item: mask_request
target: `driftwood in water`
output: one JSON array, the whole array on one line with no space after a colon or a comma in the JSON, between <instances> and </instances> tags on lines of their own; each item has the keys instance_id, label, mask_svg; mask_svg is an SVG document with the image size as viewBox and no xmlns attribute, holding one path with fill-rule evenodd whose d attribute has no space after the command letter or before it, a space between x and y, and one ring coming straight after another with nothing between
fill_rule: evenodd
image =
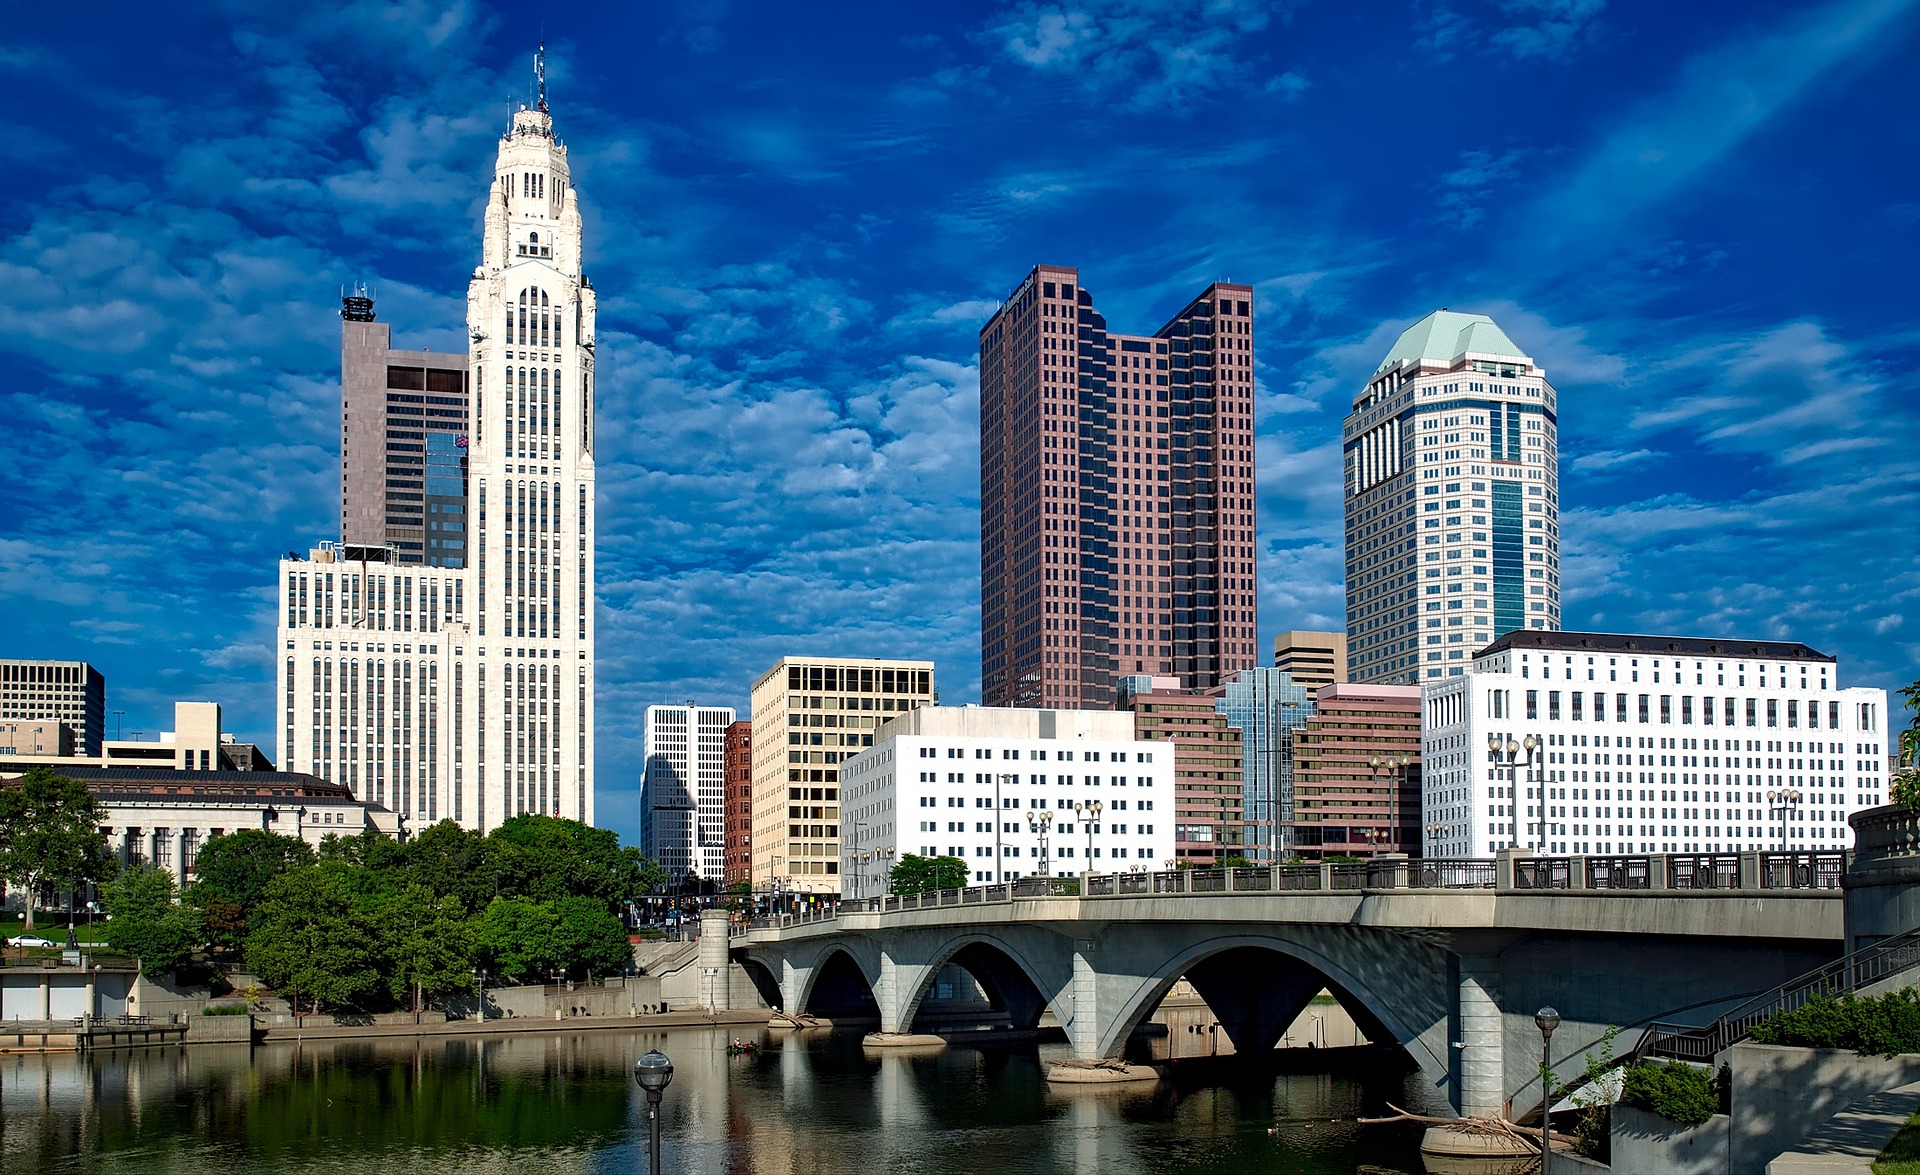
<instances>
[{"instance_id":1,"label":"driftwood in water","mask_svg":"<svg viewBox=\"0 0 1920 1175\"><path fill-rule=\"evenodd\" d=\"M1503 1119L1475 1116L1452 1118L1411 1113L1389 1102L1386 1107L1396 1112L1394 1117L1357 1118L1360 1124L1377 1124L1401 1122L1412 1122L1439 1127L1453 1133L1502 1137L1526 1144L1538 1153L1540 1146L1538 1131L1522 1129ZM1552 1137L1557 1150L1563 1144L1570 1144L1575 1140L1570 1136L1554 1130Z\"/></svg>"}]
</instances>

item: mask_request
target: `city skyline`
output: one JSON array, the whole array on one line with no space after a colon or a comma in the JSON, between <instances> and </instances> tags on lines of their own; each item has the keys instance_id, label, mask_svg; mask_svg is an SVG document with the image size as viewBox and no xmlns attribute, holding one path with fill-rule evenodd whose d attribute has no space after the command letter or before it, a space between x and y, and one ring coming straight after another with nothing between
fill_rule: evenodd
<instances>
[{"instance_id":1,"label":"city skyline","mask_svg":"<svg viewBox=\"0 0 1920 1175\"><path fill-rule=\"evenodd\" d=\"M1676 24L1629 5L1519 15L1413 8L1389 30L1389 56L1481 62L1486 69L1398 71L1381 84L1375 23L1314 7L1280 19L1251 4L1132 17L1133 6L1094 5L1090 22L1042 4L876 13L839 49L786 13L747 19L697 5L649 29L616 12L546 35L591 226L602 306L599 778L604 822L631 834L644 705L692 695L743 709L753 677L782 655L933 660L948 704L979 698L976 335L1014 272L1071 259L1119 324L1163 322L1213 278L1248 282L1261 302L1255 374L1261 664L1279 631L1342 628L1339 418L1398 332L1440 305L1490 315L1541 364L1562 396L1563 625L1576 629L1799 640L1843 660L1848 682L1890 688L1915 677L1914 459L1893 447L1920 416L1897 264L1920 224L1913 206L1846 177L1909 171L1908 126L1855 112L1897 108L1892 47L1913 33L1908 5L1690 9ZM399 345L461 353L478 188L503 123L528 89L533 36L502 14L347 8L307 23L201 13L135 14L108 36L79 36L74 13L30 12L0 67L54 93L27 117L8 201L10 288L0 303L15 416L4 594L17 657L86 660L104 672L131 729L161 730L175 698L217 699L242 739L273 743L272 557L336 526L339 289L365 279ZM1459 116L1407 136L1408 89ZM663 61L636 79L612 46L637 40ZM1028 145L976 111L986 104L1045 132ZM1827 166L1812 174L1794 162L1816 140Z\"/></svg>"}]
</instances>

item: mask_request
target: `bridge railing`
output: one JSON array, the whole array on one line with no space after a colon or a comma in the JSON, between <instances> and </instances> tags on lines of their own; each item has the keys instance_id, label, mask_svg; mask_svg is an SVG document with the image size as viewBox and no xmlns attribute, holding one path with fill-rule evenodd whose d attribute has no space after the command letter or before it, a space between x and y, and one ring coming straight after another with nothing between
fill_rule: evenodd
<instances>
[{"instance_id":1,"label":"bridge railing","mask_svg":"<svg viewBox=\"0 0 1920 1175\"><path fill-rule=\"evenodd\" d=\"M1634 1052L1636 1057L1650 1055L1685 1060L1709 1062L1725 1049L1747 1037L1755 1025L1779 1012L1798 1010L1817 995L1833 995L1856 991L1920 964L1920 927L1871 945L1823 965L1743 1003L1706 1027L1654 1022Z\"/></svg>"},{"instance_id":2,"label":"bridge railing","mask_svg":"<svg viewBox=\"0 0 1920 1175\"><path fill-rule=\"evenodd\" d=\"M947 906L994 904L1020 899L1059 898L1106 898L1153 895L1271 893L1342 893L1406 889L1549 891L1612 890L1650 891L1794 889L1838 890L1850 857L1846 851L1533 857L1515 856L1498 859L1412 859L1390 856L1363 861L1022 878L1003 884L846 900L800 912L753 919L750 928L803 924L833 918L838 913L889 912Z\"/></svg>"}]
</instances>

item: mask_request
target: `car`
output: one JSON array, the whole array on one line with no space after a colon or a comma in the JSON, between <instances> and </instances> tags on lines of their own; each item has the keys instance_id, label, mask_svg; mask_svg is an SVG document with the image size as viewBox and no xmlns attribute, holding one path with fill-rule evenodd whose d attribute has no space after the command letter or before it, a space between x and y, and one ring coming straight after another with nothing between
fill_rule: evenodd
<instances>
[{"instance_id":1,"label":"car","mask_svg":"<svg viewBox=\"0 0 1920 1175\"><path fill-rule=\"evenodd\" d=\"M37 947L48 948L58 945L47 938L30 935L26 935L13 938L10 944L15 947Z\"/></svg>"}]
</instances>

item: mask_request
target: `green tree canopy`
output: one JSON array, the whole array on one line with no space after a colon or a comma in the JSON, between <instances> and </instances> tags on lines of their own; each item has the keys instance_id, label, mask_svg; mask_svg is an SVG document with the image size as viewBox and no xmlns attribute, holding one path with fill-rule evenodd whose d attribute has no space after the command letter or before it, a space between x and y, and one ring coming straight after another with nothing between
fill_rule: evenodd
<instances>
[{"instance_id":1,"label":"green tree canopy","mask_svg":"<svg viewBox=\"0 0 1920 1175\"><path fill-rule=\"evenodd\" d=\"M263 981L289 998L298 1012L302 1000L309 1001L308 1011L322 1003L339 1007L360 1007L376 998L382 986L377 926L361 900L367 883L362 871L336 862L295 867L273 878L252 916L246 951L250 967Z\"/></svg>"},{"instance_id":2,"label":"green tree canopy","mask_svg":"<svg viewBox=\"0 0 1920 1175\"><path fill-rule=\"evenodd\" d=\"M32 930L35 898L42 886L101 881L112 875L114 864L99 828L102 809L85 785L46 767L30 768L18 782L0 786L0 877L25 893L26 929Z\"/></svg>"},{"instance_id":3,"label":"green tree canopy","mask_svg":"<svg viewBox=\"0 0 1920 1175\"><path fill-rule=\"evenodd\" d=\"M953 856L928 857L907 853L901 857L891 870L892 889L895 894L909 894L945 889L965 888L970 878L970 871L964 859Z\"/></svg>"},{"instance_id":4,"label":"green tree canopy","mask_svg":"<svg viewBox=\"0 0 1920 1175\"><path fill-rule=\"evenodd\" d=\"M478 832L465 829L450 820L443 820L425 829L405 845L406 868L410 882L428 887L437 894L457 898L467 913L476 914L485 908L495 895L495 879L488 865L488 838Z\"/></svg>"},{"instance_id":5,"label":"green tree canopy","mask_svg":"<svg viewBox=\"0 0 1920 1175\"><path fill-rule=\"evenodd\" d=\"M273 880L291 870L314 862L313 849L300 839L259 830L243 830L210 838L199 850L195 862L191 898L218 923L227 929L227 937L236 942L247 934L256 907L262 902Z\"/></svg>"},{"instance_id":6,"label":"green tree canopy","mask_svg":"<svg viewBox=\"0 0 1920 1175\"><path fill-rule=\"evenodd\" d=\"M432 889L416 882L373 899L372 919L378 927L380 948L390 992L395 1000L410 1002L413 1011L419 1012L424 998L473 988L473 925L457 897L436 895Z\"/></svg>"},{"instance_id":7,"label":"green tree canopy","mask_svg":"<svg viewBox=\"0 0 1920 1175\"><path fill-rule=\"evenodd\" d=\"M518 897L494 899L479 918L474 937L476 951L493 973L505 979L538 981L553 974L560 965L557 939L558 915L551 904Z\"/></svg>"},{"instance_id":8,"label":"green tree canopy","mask_svg":"<svg viewBox=\"0 0 1920 1175\"><path fill-rule=\"evenodd\" d=\"M102 892L106 909L112 918L107 925L107 941L114 949L139 959L144 970L152 974L174 970L185 964L204 937L204 920L201 911L192 905L179 903L172 871L144 863L127 869L104 885Z\"/></svg>"},{"instance_id":9,"label":"green tree canopy","mask_svg":"<svg viewBox=\"0 0 1920 1175\"><path fill-rule=\"evenodd\" d=\"M536 815L521 815L508 820L487 836L486 856L498 895L550 902L573 896L598 898L610 911L626 900L636 899L665 878L664 872L643 857L637 848L620 846L616 833L570 820Z\"/></svg>"},{"instance_id":10,"label":"green tree canopy","mask_svg":"<svg viewBox=\"0 0 1920 1175\"><path fill-rule=\"evenodd\" d=\"M631 948L624 925L595 898L573 897L561 899L556 905L556 951L563 969L573 976L584 975L591 979L621 972L631 959Z\"/></svg>"}]
</instances>

